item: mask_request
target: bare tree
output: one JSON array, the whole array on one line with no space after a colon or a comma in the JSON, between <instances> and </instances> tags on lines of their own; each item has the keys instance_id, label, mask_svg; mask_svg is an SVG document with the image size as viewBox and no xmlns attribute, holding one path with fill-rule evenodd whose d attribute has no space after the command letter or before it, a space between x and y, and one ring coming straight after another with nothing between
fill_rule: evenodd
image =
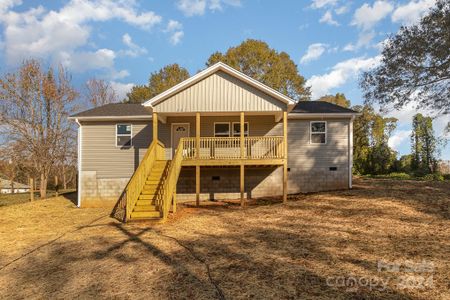
<instances>
[{"instance_id":1,"label":"bare tree","mask_svg":"<svg viewBox=\"0 0 450 300\"><path fill-rule=\"evenodd\" d=\"M19 175L21 168L21 162L19 148L17 143L8 142L0 147L0 173L8 179L10 183L11 193L14 193L15 190L14 183Z\"/></svg>"},{"instance_id":2,"label":"bare tree","mask_svg":"<svg viewBox=\"0 0 450 300\"><path fill-rule=\"evenodd\" d=\"M100 79L92 78L86 82L86 94L85 96L87 101L91 106L96 107L111 103L114 103L119 101L118 97L115 91L109 83L105 81Z\"/></svg>"},{"instance_id":3,"label":"bare tree","mask_svg":"<svg viewBox=\"0 0 450 300\"><path fill-rule=\"evenodd\" d=\"M51 68L45 71L37 60L29 60L24 62L17 72L7 74L0 78L0 120L2 125L0 133L8 140L20 143L22 152L29 158L33 167L40 176L40 188L41 198L45 198L50 171L61 158L66 150L68 137L73 130L73 125L66 119L75 109L74 103L78 94L70 83L70 77L61 65L56 72Z\"/></svg>"}]
</instances>

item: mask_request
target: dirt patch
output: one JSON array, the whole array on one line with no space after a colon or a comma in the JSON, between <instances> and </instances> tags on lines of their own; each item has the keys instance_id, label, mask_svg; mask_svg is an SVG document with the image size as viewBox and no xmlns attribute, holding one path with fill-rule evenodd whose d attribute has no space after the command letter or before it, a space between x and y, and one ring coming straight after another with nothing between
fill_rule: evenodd
<instances>
[{"instance_id":1,"label":"dirt patch","mask_svg":"<svg viewBox=\"0 0 450 300\"><path fill-rule=\"evenodd\" d=\"M110 211L103 209L78 209L66 199L61 198L0 208L0 298L72 298L76 296L83 298L111 297L118 298L194 298L199 299L222 298L289 298L359 299L363 298L420 299L448 299L450 271L450 185L446 183L358 179L352 191L331 192L296 196L284 205L273 199L261 199L242 209L232 201L208 205L201 208L179 206L179 211L165 224L136 223L122 224L109 217ZM431 278L423 288L406 288L399 283L406 283L407 276ZM398 272L378 271L379 261L401 267ZM407 268L423 262L432 264L433 269L422 269L407 273ZM352 277L359 283L352 285ZM364 284L371 279L372 285Z\"/></svg>"}]
</instances>

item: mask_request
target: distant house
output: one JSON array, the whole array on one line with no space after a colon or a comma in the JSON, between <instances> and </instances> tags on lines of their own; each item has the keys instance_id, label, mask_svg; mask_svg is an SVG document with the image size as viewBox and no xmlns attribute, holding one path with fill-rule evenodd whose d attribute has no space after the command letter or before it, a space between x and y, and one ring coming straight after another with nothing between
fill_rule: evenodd
<instances>
[{"instance_id":1,"label":"distant house","mask_svg":"<svg viewBox=\"0 0 450 300\"><path fill-rule=\"evenodd\" d=\"M176 200L211 200L241 198L241 205L246 205L245 198L281 196L285 202L288 194L351 188L352 179L353 120L358 112L322 101L302 101L298 103L277 91L222 63L218 63L212 66L142 104L110 104L79 113L70 117L78 123L78 169L79 175L78 206L112 206L117 203L124 208L126 219L166 218L169 210L176 211Z\"/></svg>"},{"instance_id":2,"label":"distant house","mask_svg":"<svg viewBox=\"0 0 450 300\"><path fill-rule=\"evenodd\" d=\"M12 181L13 184L12 185L10 180L8 180L0 178L0 193L4 194L8 194L12 193L12 186L14 189L14 193L22 193L29 192L30 188L29 186L18 182Z\"/></svg>"}]
</instances>

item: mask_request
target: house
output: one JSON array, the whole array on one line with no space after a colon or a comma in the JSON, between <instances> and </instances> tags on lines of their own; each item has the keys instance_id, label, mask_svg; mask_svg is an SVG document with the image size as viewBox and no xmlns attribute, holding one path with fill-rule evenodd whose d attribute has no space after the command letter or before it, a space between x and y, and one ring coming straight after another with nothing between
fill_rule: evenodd
<instances>
[{"instance_id":1,"label":"house","mask_svg":"<svg viewBox=\"0 0 450 300\"><path fill-rule=\"evenodd\" d=\"M166 218L170 210L176 211L176 201L195 200L197 204L205 199L241 199L241 204L245 206L245 199L254 197L279 196L286 202L286 194L352 188L352 122L357 112L325 102L313 101L297 102L222 63L218 63L210 67L142 104L110 104L82 112L70 117L78 123L78 146L79 192L78 205L83 207L115 205L123 210L124 220L157 217Z\"/></svg>"},{"instance_id":2,"label":"house","mask_svg":"<svg viewBox=\"0 0 450 300\"><path fill-rule=\"evenodd\" d=\"M29 192L30 188L29 186L21 183L4 179L0 178L0 193L3 194L9 194L13 192L16 193L22 193Z\"/></svg>"}]
</instances>

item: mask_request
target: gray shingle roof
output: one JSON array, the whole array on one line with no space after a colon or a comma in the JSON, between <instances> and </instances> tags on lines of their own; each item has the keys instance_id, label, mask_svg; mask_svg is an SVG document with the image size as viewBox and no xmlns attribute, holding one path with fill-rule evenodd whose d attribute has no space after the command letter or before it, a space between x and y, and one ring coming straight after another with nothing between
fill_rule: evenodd
<instances>
[{"instance_id":1,"label":"gray shingle roof","mask_svg":"<svg viewBox=\"0 0 450 300\"><path fill-rule=\"evenodd\" d=\"M108 104L88 110L72 115L73 118L78 117L120 117L125 116L129 117L134 116L151 116L152 112L150 108L145 107L141 104L116 103Z\"/></svg>"},{"instance_id":2,"label":"gray shingle roof","mask_svg":"<svg viewBox=\"0 0 450 300\"><path fill-rule=\"evenodd\" d=\"M152 112L151 108L145 107L141 104L116 103L112 103L75 114L71 116L72 118L83 117L122 117L145 116L151 116ZM301 101L296 104L291 113L325 113L323 114L332 113L357 113L356 111L327 102L321 101Z\"/></svg>"},{"instance_id":3,"label":"gray shingle roof","mask_svg":"<svg viewBox=\"0 0 450 300\"><path fill-rule=\"evenodd\" d=\"M335 114L338 113L347 113L345 114L353 113L357 113L356 111L343 107L328 102L322 101L299 101L290 113L319 113L317 114L324 113L324 114L331 113Z\"/></svg>"}]
</instances>

